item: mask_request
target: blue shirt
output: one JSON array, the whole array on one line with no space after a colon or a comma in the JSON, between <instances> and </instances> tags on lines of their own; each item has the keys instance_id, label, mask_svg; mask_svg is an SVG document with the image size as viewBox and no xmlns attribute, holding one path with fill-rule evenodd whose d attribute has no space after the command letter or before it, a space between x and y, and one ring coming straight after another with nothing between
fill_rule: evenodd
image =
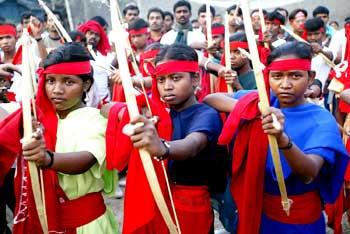
<instances>
[{"instance_id":1,"label":"blue shirt","mask_svg":"<svg viewBox=\"0 0 350 234\"><path fill-rule=\"evenodd\" d=\"M206 147L194 157L184 160L169 160L168 170L173 183L184 185L208 185L210 173L208 173L215 157L214 151L216 146L217 140L222 128L221 120L218 112L205 104L196 104L188 108L179 112L172 110L170 111L173 127L173 131L172 140L178 140L183 139L188 135L195 132L200 132L205 134L208 139L208 143Z\"/></svg>"}]
</instances>

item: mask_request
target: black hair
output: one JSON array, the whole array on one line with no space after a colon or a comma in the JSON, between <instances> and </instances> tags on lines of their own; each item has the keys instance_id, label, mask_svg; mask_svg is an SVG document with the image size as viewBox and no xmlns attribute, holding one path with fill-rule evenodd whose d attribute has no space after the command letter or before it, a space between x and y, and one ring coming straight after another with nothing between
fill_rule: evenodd
<instances>
[{"instance_id":1,"label":"black hair","mask_svg":"<svg viewBox=\"0 0 350 234\"><path fill-rule=\"evenodd\" d=\"M300 12L302 12L307 19L308 14L306 10L304 9L298 8L294 10L290 13L289 17L289 21L290 21L294 20L296 15Z\"/></svg>"},{"instance_id":2,"label":"black hair","mask_svg":"<svg viewBox=\"0 0 350 234\"><path fill-rule=\"evenodd\" d=\"M225 26L223 24L219 23L214 23L213 25L212 23L212 28L215 28Z\"/></svg>"},{"instance_id":3,"label":"black hair","mask_svg":"<svg viewBox=\"0 0 350 234\"><path fill-rule=\"evenodd\" d=\"M155 42L150 44L144 49L145 53L146 51L155 50L160 50L166 46L167 45L164 45L158 42Z\"/></svg>"},{"instance_id":4,"label":"black hair","mask_svg":"<svg viewBox=\"0 0 350 234\"><path fill-rule=\"evenodd\" d=\"M329 9L323 6L319 6L315 8L312 13L314 18L315 16L316 18L316 15L320 14L324 14L329 15Z\"/></svg>"},{"instance_id":5,"label":"black hair","mask_svg":"<svg viewBox=\"0 0 350 234\"><path fill-rule=\"evenodd\" d=\"M137 11L139 15L140 11L137 5L136 5L132 3L128 4L123 10L123 14L124 16L126 15L128 10L137 10Z\"/></svg>"},{"instance_id":6,"label":"black hair","mask_svg":"<svg viewBox=\"0 0 350 234\"><path fill-rule=\"evenodd\" d=\"M163 11L159 8L157 7L152 7L154 8L150 8L147 14L147 19L148 19L151 13L154 12L158 13L160 14L162 19L164 20L165 15Z\"/></svg>"},{"instance_id":7,"label":"black hair","mask_svg":"<svg viewBox=\"0 0 350 234\"><path fill-rule=\"evenodd\" d=\"M281 22L281 24L283 24L284 25L286 20L284 16L277 11L273 11L273 12L268 13L266 17L266 20L272 21L276 19L277 20Z\"/></svg>"},{"instance_id":8,"label":"black hair","mask_svg":"<svg viewBox=\"0 0 350 234\"><path fill-rule=\"evenodd\" d=\"M164 19L167 15L168 17L169 15L173 22L174 20L174 16L171 12L167 11L164 11Z\"/></svg>"},{"instance_id":9,"label":"black hair","mask_svg":"<svg viewBox=\"0 0 350 234\"><path fill-rule=\"evenodd\" d=\"M178 7L183 7L183 6L187 7L190 12L191 12L192 8L190 3L188 1L182 0L180 0L176 2L173 7L173 12L175 12Z\"/></svg>"},{"instance_id":10,"label":"black hair","mask_svg":"<svg viewBox=\"0 0 350 234\"><path fill-rule=\"evenodd\" d=\"M336 24L339 28L339 23L336 21L331 21L330 20L329 25L334 24Z\"/></svg>"},{"instance_id":11,"label":"black hair","mask_svg":"<svg viewBox=\"0 0 350 234\"><path fill-rule=\"evenodd\" d=\"M61 12L54 10L51 12L55 15L58 15L61 21L63 20L63 16L62 16ZM46 17L47 19L47 16L45 13Z\"/></svg>"},{"instance_id":12,"label":"black hair","mask_svg":"<svg viewBox=\"0 0 350 234\"><path fill-rule=\"evenodd\" d=\"M314 32L321 29L321 28L325 29L325 25L323 20L317 17L315 18L309 19L305 22L304 26L306 30L306 31L310 32Z\"/></svg>"},{"instance_id":13,"label":"black hair","mask_svg":"<svg viewBox=\"0 0 350 234\"><path fill-rule=\"evenodd\" d=\"M251 17L255 12L259 12L259 9L253 9L250 14ZM262 9L263 14L264 16L267 15L268 12L266 10Z\"/></svg>"},{"instance_id":14,"label":"black hair","mask_svg":"<svg viewBox=\"0 0 350 234\"><path fill-rule=\"evenodd\" d=\"M191 61L197 61L198 63L198 56L195 50L192 48L186 45L177 43L171 44L173 45L163 47L160 51L156 57L155 63L157 64L162 61L167 60L172 60Z\"/></svg>"},{"instance_id":15,"label":"black hair","mask_svg":"<svg viewBox=\"0 0 350 234\"><path fill-rule=\"evenodd\" d=\"M86 39L85 34L79 31L74 30L74 31L69 32L69 35L72 40L72 41L76 42L80 42L79 41L83 43L86 47L87 42L86 44Z\"/></svg>"},{"instance_id":16,"label":"black hair","mask_svg":"<svg viewBox=\"0 0 350 234\"><path fill-rule=\"evenodd\" d=\"M108 24L106 20L101 16L95 16L90 19L91 20L92 20L100 24L101 27L106 27L104 26L108 27Z\"/></svg>"},{"instance_id":17,"label":"black hair","mask_svg":"<svg viewBox=\"0 0 350 234\"><path fill-rule=\"evenodd\" d=\"M346 24L350 23L350 16L346 17L344 20L345 25Z\"/></svg>"},{"instance_id":18,"label":"black hair","mask_svg":"<svg viewBox=\"0 0 350 234\"><path fill-rule=\"evenodd\" d=\"M46 58L46 59L43 60L42 64L45 69L49 66L56 64L68 62L90 61L90 56L87 52L85 48L80 44L75 42L69 42L71 43L66 43L51 51ZM84 80L84 81L89 79L93 82L93 73L88 73L90 74L77 75Z\"/></svg>"},{"instance_id":19,"label":"black hair","mask_svg":"<svg viewBox=\"0 0 350 234\"><path fill-rule=\"evenodd\" d=\"M284 11L286 13L286 17L288 17L289 13L287 9L281 7L277 7L274 11L278 11L276 12L280 11Z\"/></svg>"},{"instance_id":20,"label":"black hair","mask_svg":"<svg viewBox=\"0 0 350 234\"><path fill-rule=\"evenodd\" d=\"M198 19L195 19L191 20L191 23L195 23L198 22Z\"/></svg>"},{"instance_id":21,"label":"black hair","mask_svg":"<svg viewBox=\"0 0 350 234\"><path fill-rule=\"evenodd\" d=\"M226 9L228 10L226 10L228 14L233 10L235 10L237 7L237 5L235 4L233 5L228 8ZM241 8L239 8L237 14L237 16L242 16L242 12Z\"/></svg>"},{"instance_id":22,"label":"black hair","mask_svg":"<svg viewBox=\"0 0 350 234\"><path fill-rule=\"evenodd\" d=\"M243 42L247 42L247 38L245 32L238 32L234 33L234 34L230 36L229 40L230 42L235 41Z\"/></svg>"},{"instance_id":23,"label":"black hair","mask_svg":"<svg viewBox=\"0 0 350 234\"><path fill-rule=\"evenodd\" d=\"M206 13L206 4L204 4L200 6L198 10L198 15L199 17L200 13ZM210 11L213 17L216 15L216 12L214 7L212 6L210 6Z\"/></svg>"},{"instance_id":24,"label":"black hair","mask_svg":"<svg viewBox=\"0 0 350 234\"><path fill-rule=\"evenodd\" d=\"M306 59L311 60L312 58L312 50L310 46L302 42L295 41L291 41L281 45L274 49L270 54L267 59L267 65L271 64L276 59L284 56L293 55L301 59Z\"/></svg>"},{"instance_id":25,"label":"black hair","mask_svg":"<svg viewBox=\"0 0 350 234\"><path fill-rule=\"evenodd\" d=\"M21 14L21 22L23 25L23 21L30 18L33 14L32 12L28 11L27 11Z\"/></svg>"},{"instance_id":26,"label":"black hair","mask_svg":"<svg viewBox=\"0 0 350 234\"><path fill-rule=\"evenodd\" d=\"M143 19L141 18L140 18L136 19L137 20L131 22L130 24L129 22L129 28L128 26L129 31L131 29L138 30L143 28L147 28L149 26L147 22Z\"/></svg>"}]
</instances>

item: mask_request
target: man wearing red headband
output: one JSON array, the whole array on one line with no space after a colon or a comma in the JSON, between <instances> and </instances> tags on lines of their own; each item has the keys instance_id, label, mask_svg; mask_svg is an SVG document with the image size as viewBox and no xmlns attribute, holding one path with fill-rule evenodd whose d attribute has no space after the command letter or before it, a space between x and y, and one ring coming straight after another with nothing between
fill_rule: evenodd
<instances>
[{"instance_id":1,"label":"man wearing red headband","mask_svg":"<svg viewBox=\"0 0 350 234\"><path fill-rule=\"evenodd\" d=\"M262 114L258 109L259 99L257 92L239 92L234 95L237 100L222 94L213 94L204 101L222 111L231 112L219 138L219 143L232 145L232 139L234 142L232 152L232 175L231 192L238 209L238 234L255 234L262 233L277 234L284 233L325 234L326 230L322 209L323 203L333 203L340 192L343 185L345 172L349 159L344 146L335 120L328 111L312 103L307 102L304 96L305 92L314 79L314 73L310 71L312 54L310 47L300 42L289 42L273 50L267 60L268 84L271 89L270 100L271 106L267 112ZM277 140L280 154L281 164L288 196L292 201L288 216L282 208L281 198L271 154L268 148L267 134L274 135ZM274 126L271 114L274 113L281 126L278 130Z\"/></svg>"},{"instance_id":2,"label":"man wearing red headband","mask_svg":"<svg viewBox=\"0 0 350 234\"><path fill-rule=\"evenodd\" d=\"M78 31L84 32L88 46L91 46L95 52L97 61L91 60L92 65L94 70L94 79L95 83L89 93L88 105L95 107L101 102L110 101L110 92L108 86L108 78L110 74L105 69L101 68L101 64L105 65L106 64L111 64L113 59L108 53L111 48L109 43L108 38L104 30L101 25L97 21L90 20L85 23L79 26ZM95 98L97 95L97 100Z\"/></svg>"},{"instance_id":3,"label":"man wearing red headband","mask_svg":"<svg viewBox=\"0 0 350 234\"><path fill-rule=\"evenodd\" d=\"M2 58L1 56L0 58L0 62L5 63L12 63L16 52L16 51L17 31L15 25L9 24L0 24L0 48L3 52Z\"/></svg>"},{"instance_id":4,"label":"man wearing red headband","mask_svg":"<svg viewBox=\"0 0 350 234\"><path fill-rule=\"evenodd\" d=\"M266 16L266 32L263 32L263 41L268 43L273 48L277 47L282 44L286 42L284 39L284 35L283 31L280 26L285 24L285 17L277 11L269 12Z\"/></svg>"},{"instance_id":5,"label":"man wearing red headband","mask_svg":"<svg viewBox=\"0 0 350 234\"><path fill-rule=\"evenodd\" d=\"M131 43L134 48L136 57L139 62L139 57L140 55L148 45L149 35L149 26L147 22L141 18L139 18L129 24L128 30L130 38Z\"/></svg>"},{"instance_id":6,"label":"man wearing red headband","mask_svg":"<svg viewBox=\"0 0 350 234\"><path fill-rule=\"evenodd\" d=\"M306 34L306 40L311 44L312 50L314 54L312 61L312 70L316 72L316 80L320 81L322 85L321 91L315 87L311 87L313 94L310 96L314 98L321 96L322 90L326 90L326 82L328 78L331 68L321 56L315 53L321 53L327 56L331 61L335 57L330 49L329 49L321 44L326 36L325 31L325 26L323 21L319 18L314 18L306 21L304 27Z\"/></svg>"}]
</instances>

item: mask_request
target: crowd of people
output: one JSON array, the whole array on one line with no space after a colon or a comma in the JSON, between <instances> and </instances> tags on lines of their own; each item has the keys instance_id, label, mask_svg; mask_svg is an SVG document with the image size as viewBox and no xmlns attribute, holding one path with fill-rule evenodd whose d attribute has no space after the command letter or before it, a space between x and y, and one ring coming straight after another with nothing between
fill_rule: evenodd
<instances>
[{"instance_id":1,"label":"crowd of people","mask_svg":"<svg viewBox=\"0 0 350 234\"><path fill-rule=\"evenodd\" d=\"M325 234L328 225L337 234L343 233L342 224L350 221L350 170L348 166L350 147L350 69L348 63L350 56L350 16L343 22L331 21L329 8L319 5L312 12L299 8L290 12L281 7L272 10L252 9L247 15L238 4L226 9L227 17L216 13L215 7L202 5L195 16L189 1L178 0L170 13L158 7L150 8L144 20L137 5L130 3L122 10L122 26L128 34L127 43L120 43L123 38L106 20L107 15L94 16L66 35L56 22L63 19L58 11L43 17L26 11L17 26L0 17L0 233L120 233L168 233L201 234L214 233L214 208L226 232L242 234L300 234ZM31 64L37 72L33 79L38 82L35 97L32 101L33 132L30 138L24 138L24 93L24 77L29 77L21 62L26 59L23 45L29 41ZM122 70L127 67L140 114L134 115L124 91ZM116 218L104 200L105 196L125 199L123 213L123 227L118 227ZM28 163L35 163L40 175L41 195L45 205L42 211L37 208L38 191L34 191L33 176ZM281 167L279 171L271 144L271 138L276 139ZM13 212L13 225L9 227L6 213L6 206ZM125 46L125 61L116 52L119 43ZM264 107L260 95L266 91L271 106ZM125 195L120 189L118 178L126 178ZM284 185L289 201L281 201ZM260 82L265 83L266 89L257 91ZM143 150L149 153L150 161L145 160ZM255 50L259 55L259 62L254 60ZM263 74L264 81L255 80Z\"/></svg>"}]
</instances>

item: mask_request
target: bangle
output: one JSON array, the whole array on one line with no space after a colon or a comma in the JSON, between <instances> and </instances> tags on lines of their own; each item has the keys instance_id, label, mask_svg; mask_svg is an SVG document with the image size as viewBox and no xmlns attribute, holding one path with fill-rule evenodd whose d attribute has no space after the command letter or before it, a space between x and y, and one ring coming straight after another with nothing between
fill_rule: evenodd
<instances>
[{"instance_id":1,"label":"bangle","mask_svg":"<svg viewBox=\"0 0 350 234\"><path fill-rule=\"evenodd\" d=\"M293 144L290 137L287 135L288 139L288 141L287 145L283 147L279 147L280 150L290 150L293 146Z\"/></svg>"},{"instance_id":2,"label":"bangle","mask_svg":"<svg viewBox=\"0 0 350 234\"><path fill-rule=\"evenodd\" d=\"M54 153L48 150L47 149L45 153L50 157L50 163L44 168L51 168L52 164L53 166L54 160Z\"/></svg>"},{"instance_id":3,"label":"bangle","mask_svg":"<svg viewBox=\"0 0 350 234\"><path fill-rule=\"evenodd\" d=\"M40 38L36 38L34 39L38 42L42 40L42 37L38 37Z\"/></svg>"},{"instance_id":4,"label":"bangle","mask_svg":"<svg viewBox=\"0 0 350 234\"><path fill-rule=\"evenodd\" d=\"M158 157L156 157L160 160L164 160L169 156L170 152L170 144L166 141L163 139L161 139L162 142L166 150L165 152L162 156Z\"/></svg>"}]
</instances>

